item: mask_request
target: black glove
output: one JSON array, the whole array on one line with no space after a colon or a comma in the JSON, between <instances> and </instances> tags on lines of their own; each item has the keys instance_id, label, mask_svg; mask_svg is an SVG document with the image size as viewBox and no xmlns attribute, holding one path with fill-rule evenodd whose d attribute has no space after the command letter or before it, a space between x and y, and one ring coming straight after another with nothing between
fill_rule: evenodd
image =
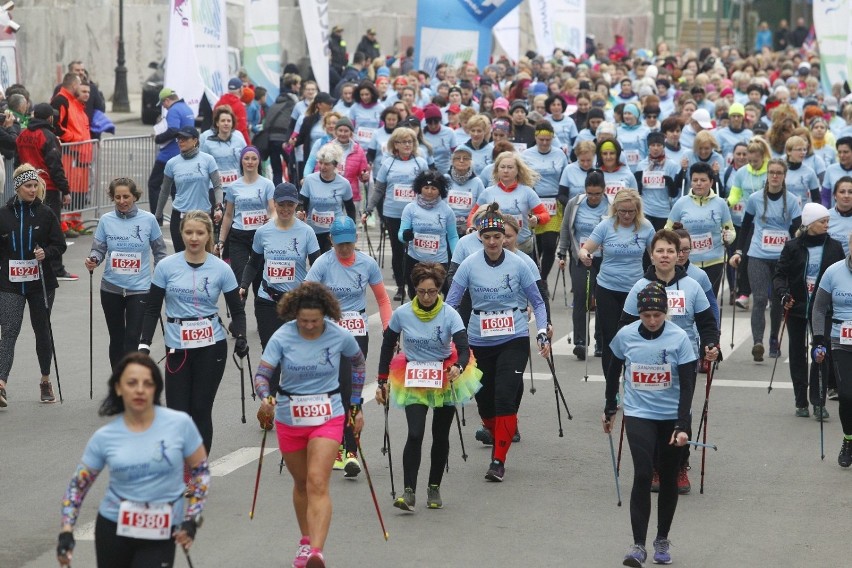
<instances>
[{"instance_id":1,"label":"black glove","mask_svg":"<svg viewBox=\"0 0 852 568\"><path fill-rule=\"evenodd\" d=\"M414 233L413 229L407 229L403 231L403 239L405 242L409 242L413 240L414 238Z\"/></svg>"},{"instance_id":2,"label":"black glove","mask_svg":"<svg viewBox=\"0 0 852 568\"><path fill-rule=\"evenodd\" d=\"M563 261L566 259L566 254L562 253L557 253L557 256L558 260Z\"/></svg>"},{"instance_id":3,"label":"black glove","mask_svg":"<svg viewBox=\"0 0 852 568\"><path fill-rule=\"evenodd\" d=\"M546 333L542 332L537 334L537 342L540 349L543 349L545 346L550 344L550 341Z\"/></svg>"},{"instance_id":4,"label":"black glove","mask_svg":"<svg viewBox=\"0 0 852 568\"><path fill-rule=\"evenodd\" d=\"M249 352L249 348L245 337L240 336L236 339L234 348L234 352L237 356L241 358L245 358Z\"/></svg>"},{"instance_id":5,"label":"black glove","mask_svg":"<svg viewBox=\"0 0 852 568\"><path fill-rule=\"evenodd\" d=\"M162 227L163 225L163 218L161 215L160 217L156 217L156 220L158 224L158 226Z\"/></svg>"},{"instance_id":6,"label":"black glove","mask_svg":"<svg viewBox=\"0 0 852 568\"><path fill-rule=\"evenodd\" d=\"M68 531L64 532L60 532L58 537L57 554L59 556L64 556L71 552L75 547L75 540L72 532Z\"/></svg>"},{"instance_id":7,"label":"black glove","mask_svg":"<svg viewBox=\"0 0 852 568\"><path fill-rule=\"evenodd\" d=\"M180 524L179 530L184 531L190 538L194 540L195 538L198 526L195 520L186 520Z\"/></svg>"}]
</instances>

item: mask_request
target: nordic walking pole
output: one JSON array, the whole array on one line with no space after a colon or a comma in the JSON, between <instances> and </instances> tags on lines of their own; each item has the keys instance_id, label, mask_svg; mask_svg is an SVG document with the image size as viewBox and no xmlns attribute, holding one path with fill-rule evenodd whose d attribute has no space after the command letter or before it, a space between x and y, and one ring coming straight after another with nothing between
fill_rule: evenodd
<instances>
[{"instance_id":1,"label":"nordic walking pole","mask_svg":"<svg viewBox=\"0 0 852 568\"><path fill-rule=\"evenodd\" d=\"M253 520L261 475L266 441L268 432L272 429L272 419L264 416L261 420L260 412L258 412L258 419L263 430L263 434L257 471L251 509L249 515L250 520Z\"/></svg>"},{"instance_id":2,"label":"nordic walking pole","mask_svg":"<svg viewBox=\"0 0 852 568\"><path fill-rule=\"evenodd\" d=\"M715 451L719 451L717 445L708 443L692 441L687 440L687 444L695 447L699 447L704 449L709 448Z\"/></svg>"},{"instance_id":3,"label":"nordic walking pole","mask_svg":"<svg viewBox=\"0 0 852 568\"><path fill-rule=\"evenodd\" d=\"M463 437L461 424L459 416L458 407L458 401L454 385L451 380L450 385L453 399L455 416L458 429L463 460L467 461L468 454L466 454Z\"/></svg>"},{"instance_id":4,"label":"nordic walking pole","mask_svg":"<svg viewBox=\"0 0 852 568\"><path fill-rule=\"evenodd\" d=\"M620 464L622 453L623 442L625 430L625 421L624 417L622 417L619 443L617 457L617 472L621 473L620 472Z\"/></svg>"},{"instance_id":5,"label":"nordic walking pole","mask_svg":"<svg viewBox=\"0 0 852 568\"><path fill-rule=\"evenodd\" d=\"M559 437L564 437L561 414L560 399L565 408L567 416L569 420L573 419L569 409L560 385L557 378L553 361L552 352L547 359L554 383L554 391L557 409L557 415L559 427Z\"/></svg>"},{"instance_id":6,"label":"nordic walking pole","mask_svg":"<svg viewBox=\"0 0 852 568\"><path fill-rule=\"evenodd\" d=\"M534 384L534 376L532 366L532 360L533 360L531 352L531 346L528 346L528 355L529 365L531 384L529 392L534 395L537 391Z\"/></svg>"},{"instance_id":7,"label":"nordic walking pole","mask_svg":"<svg viewBox=\"0 0 852 568\"><path fill-rule=\"evenodd\" d=\"M194 568L193 564L191 560L190 554L188 549L182 547L188 564L189 568Z\"/></svg>"},{"instance_id":8,"label":"nordic walking pole","mask_svg":"<svg viewBox=\"0 0 852 568\"><path fill-rule=\"evenodd\" d=\"M252 367L251 363L250 354L246 353L249 375L249 384L251 389L252 399L253 401L256 400L256 392L254 386L254 376L252 371Z\"/></svg>"},{"instance_id":9,"label":"nordic walking pole","mask_svg":"<svg viewBox=\"0 0 852 568\"><path fill-rule=\"evenodd\" d=\"M703 439L701 465L700 494L703 494L704 488L705 466L707 442L707 436L709 412L709 399L712 383L713 376L718 365L718 361L714 361L709 370L707 380L705 403L702 412L701 420L704 429L703 434ZM702 425L700 422L699 427L699 436L700 434ZM714 445L713 450L717 449Z\"/></svg>"},{"instance_id":10,"label":"nordic walking pole","mask_svg":"<svg viewBox=\"0 0 852 568\"><path fill-rule=\"evenodd\" d=\"M43 265L42 261L38 261L39 271L39 276L43 293L44 305L47 316L48 327L54 363L54 367L56 372L57 384L61 404L63 403L60 376L54 338L52 328L50 309L44 276Z\"/></svg>"},{"instance_id":11,"label":"nordic walking pole","mask_svg":"<svg viewBox=\"0 0 852 568\"><path fill-rule=\"evenodd\" d=\"M244 368L237 359L236 353L232 353L232 359L239 370L240 374L241 398L241 421L244 425L246 423L245 410L245 375Z\"/></svg>"},{"instance_id":12,"label":"nordic walking pole","mask_svg":"<svg viewBox=\"0 0 852 568\"><path fill-rule=\"evenodd\" d=\"M705 400L700 419L699 425L696 436L697 438L701 436L702 427L707 418L709 407L709 397L713 379L718 361L714 361L708 373L705 392ZM716 345L710 344L707 346L712 349Z\"/></svg>"},{"instance_id":13,"label":"nordic walking pole","mask_svg":"<svg viewBox=\"0 0 852 568\"><path fill-rule=\"evenodd\" d=\"M823 364L825 360L824 358L822 363L818 363L818 371L819 383L818 385L821 404L821 409L819 418L820 426L820 448L821 460L824 460L825 455L824 448L824 421L823 414L825 403L825 397L823 379L824 376L823 371Z\"/></svg>"},{"instance_id":14,"label":"nordic walking pole","mask_svg":"<svg viewBox=\"0 0 852 568\"><path fill-rule=\"evenodd\" d=\"M89 367L90 389L90 400L93 400L93 271L89 271L90 276L89 295Z\"/></svg>"},{"instance_id":15,"label":"nordic walking pole","mask_svg":"<svg viewBox=\"0 0 852 568\"><path fill-rule=\"evenodd\" d=\"M589 347L591 339L590 334L590 322L591 314L590 310L591 304L590 289L591 271L590 267L586 267L586 296L585 300L586 316L585 341L585 368L584 381L587 382L589 375L588 369L589 361Z\"/></svg>"},{"instance_id":16,"label":"nordic walking pole","mask_svg":"<svg viewBox=\"0 0 852 568\"><path fill-rule=\"evenodd\" d=\"M356 434L355 438L357 446L364 468L372 498L384 537L387 542L389 535L387 531L386 531L379 505L377 499L364 453L361 446L360 439L360 434Z\"/></svg>"},{"instance_id":17,"label":"nordic walking pole","mask_svg":"<svg viewBox=\"0 0 852 568\"><path fill-rule=\"evenodd\" d=\"M778 341L779 349L782 344L784 333L786 326L787 318L789 313L788 309L784 308L784 315L781 329ZM770 382L768 388L768 394L771 394L772 388L772 383L773 383L779 357L776 357L773 366L773 370L771 376Z\"/></svg>"},{"instance_id":18,"label":"nordic walking pole","mask_svg":"<svg viewBox=\"0 0 852 568\"><path fill-rule=\"evenodd\" d=\"M611 456L613 471L614 475L618 501L617 504L620 508L622 505L621 495L620 488L619 475L616 464L616 459L613 439L612 436L612 432L611 429L608 433L609 444L611 452Z\"/></svg>"},{"instance_id":19,"label":"nordic walking pole","mask_svg":"<svg viewBox=\"0 0 852 568\"><path fill-rule=\"evenodd\" d=\"M365 220L362 224L363 229L365 234L368 247L368 251L370 256L375 260L377 258L376 253L373 247L369 234L369 229Z\"/></svg>"},{"instance_id":20,"label":"nordic walking pole","mask_svg":"<svg viewBox=\"0 0 852 568\"><path fill-rule=\"evenodd\" d=\"M564 307L568 308L568 298L567 283L566 270L564 266L560 266L560 272L562 273L563 287L563 293Z\"/></svg>"},{"instance_id":21,"label":"nordic walking pole","mask_svg":"<svg viewBox=\"0 0 852 568\"><path fill-rule=\"evenodd\" d=\"M384 434L385 442L385 447L382 448L382 453L388 455L388 463L390 475L391 487L391 494L393 499L396 499L393 471L391 445L390 441L389 420L389 394L388 392L384 407L385 417L385 430Z\"/></svg>"},{"instance_id":22,"label":"nordic walking pole","mask_svg":"<svg viewBox=\"0 0 852 568\"><path fill-rule=\"evenodd\" d=\"M731 311L732 313L732 327L730 348L733 349L734 347L734 336L736 316L736 301L735 301ZM738 275L738 268L734 268L734 286L736 286L737 279Z\"/></svg>"}]
</instances>

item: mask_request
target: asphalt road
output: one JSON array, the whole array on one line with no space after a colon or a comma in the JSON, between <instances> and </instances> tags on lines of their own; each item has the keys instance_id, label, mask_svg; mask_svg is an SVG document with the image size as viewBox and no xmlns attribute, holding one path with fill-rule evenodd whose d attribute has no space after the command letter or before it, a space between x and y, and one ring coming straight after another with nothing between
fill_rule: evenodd
<instances>
[{"instance_id":1,"label":"asphalt road","mask_svg":"<svg viewBox=\"0 0 852 568\"><path fill-rule=\"evenodd\" d=\"M491 452L472 437L478 425L475 408L469 406L463 435L469 460L462 461L457 432L453 426L449 470L442 483L444 510L425 510L425 483L429 465L427 433L416 514L405 514L391 506L389 464L381 452L384 416L375 402L366 403L363 445L390 539L384 542L364 474L352 481L335 472L331 486L335 512L325 553L330 566L442 566L465 567L542 566L618 567L631 538L629 504L632 468L626 443L620 482L624 506L618 508L608 442L600 427L604 388L599 358L589 360L589 380L584 382L585 364L571 356L569 308L563 307L561 283L555 304L556 370L574 419L562 415L564 436L559 438L552 380L541 357L532 362L536 395L526 394L519 413L522 441L510 450L504 484L484 481ZM747 312L737 312L731 352L731 308L724 305L723 342L726 358L716 375L710 403L709 438L720 450L707 454L704 495L699 494L701 453L692 453L692 493L681 498L670 537L675 565L694 567L839 566L847 565L851 472L836 465L841 436L835 401L827 405L832 418L825 423L825 461L820 460L819 422L795 417L787 363L780 360L772 394L766 394L773 361L751 362ZM60 500L88 439L104 421L96 415L109 373L104 322L98 303L99 270L94 277L94 400L89 400L89 278L82 264L91 240L81 236L67 250L65 265L82 275L80 281L60 283L53 320L65 404L40 404L33 338L26 318L8 388L10 406L0 412L0 527L0 568L45 568L54 566ZM205 523L191 552L194 567L290 566L299 536L290 501L291 482L286 470L280 476L274 438L268 441L255 520L248 519L262 434L253 418L258 403L246 400L247 424L240 422L240 376L230 363L214 407L213 477ZM107 480L105 473L89 494L79 519L74 566L95 566L91 527ZM403 412L392 410L390 419L396 490L402 491L402 449L407 435ZM367 377L374 377L379 349L377 308L371 298L368 310L373 331ZM251 307L249 303L250 345L255 366L261 356ZM704 402L703 376L692 404L697 417ZM151 350L156 359L164 354L160 337ZM655 524L652 518L648 541L653 541ZM187 566L180 557L175 566Z\"/></svg>"}]
</instances>

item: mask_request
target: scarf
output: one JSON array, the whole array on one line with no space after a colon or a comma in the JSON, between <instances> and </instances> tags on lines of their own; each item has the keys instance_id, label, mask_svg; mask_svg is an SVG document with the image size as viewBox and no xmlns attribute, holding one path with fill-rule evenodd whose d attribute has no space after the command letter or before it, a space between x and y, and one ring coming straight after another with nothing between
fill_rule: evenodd
<instances>
[{"instance_id":1,"label":"scarf","mask_svg":"<svg viewBox=\"0 0 852 568\"><path fill-rule=\"evenodd\" d=\"M431 308L427 309L422 308L417 297L414 298L411 303L413 314L421 321L428 322L435 318L441 310L444 301L439 293L435 304Z\"/></svg>"},{"instance_id":2,"label":"scarf","mask_svg":"<svg viewBox=\"0 0 852 568\"><path fill-rule=\"evenodd\" d=\"M452 166L450 168L449 174L451 178L456 184L460 185L464 185L471 179L476 176L475 175L472 168L468 170L466 174L458 174Z\"/></svg>"},{"instance_id":3,"label":"scarf","mask_svg":"<svg viewBox=\"0 0 852 568\"><path fill-rule=\"evenodd\" d=\"M185 152L181 152L181 155L183 158L188 160L193 158L198 155L199 151L199 147L195 147Z\"/></svg>"},{"instance_id":4,"label":"scarf","mask_svg":"<svg viewBox=\"0 0 852 568\"><path fill-rule=\"evenodd\" d=\"M425 199L422 194L417 194L416 199L417 204L424 209L429 210L434 208L441 200L440 196L434 199L430 200Z\"/></svg>"}]
</instances>

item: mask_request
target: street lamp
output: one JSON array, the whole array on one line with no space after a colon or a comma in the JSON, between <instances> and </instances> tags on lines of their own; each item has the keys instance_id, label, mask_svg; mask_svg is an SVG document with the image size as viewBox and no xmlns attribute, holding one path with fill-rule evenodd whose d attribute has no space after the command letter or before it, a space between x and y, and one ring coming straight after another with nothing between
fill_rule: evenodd
<instances>
[{"instance_id":1,"label":"street lamp","mask_svg":"<svg viewBox=\"0 0 852 568\"><path fill-rule=\"evenodd\" d=\"M124 4L123 0L119 0L119 36L117 56L117 66L115 69L115 85L112 112L130 112L130 105L128 96L127 79L127 69L125 66L125 54L123 28L124 16Z\"/></svg>"}]
</instances>

